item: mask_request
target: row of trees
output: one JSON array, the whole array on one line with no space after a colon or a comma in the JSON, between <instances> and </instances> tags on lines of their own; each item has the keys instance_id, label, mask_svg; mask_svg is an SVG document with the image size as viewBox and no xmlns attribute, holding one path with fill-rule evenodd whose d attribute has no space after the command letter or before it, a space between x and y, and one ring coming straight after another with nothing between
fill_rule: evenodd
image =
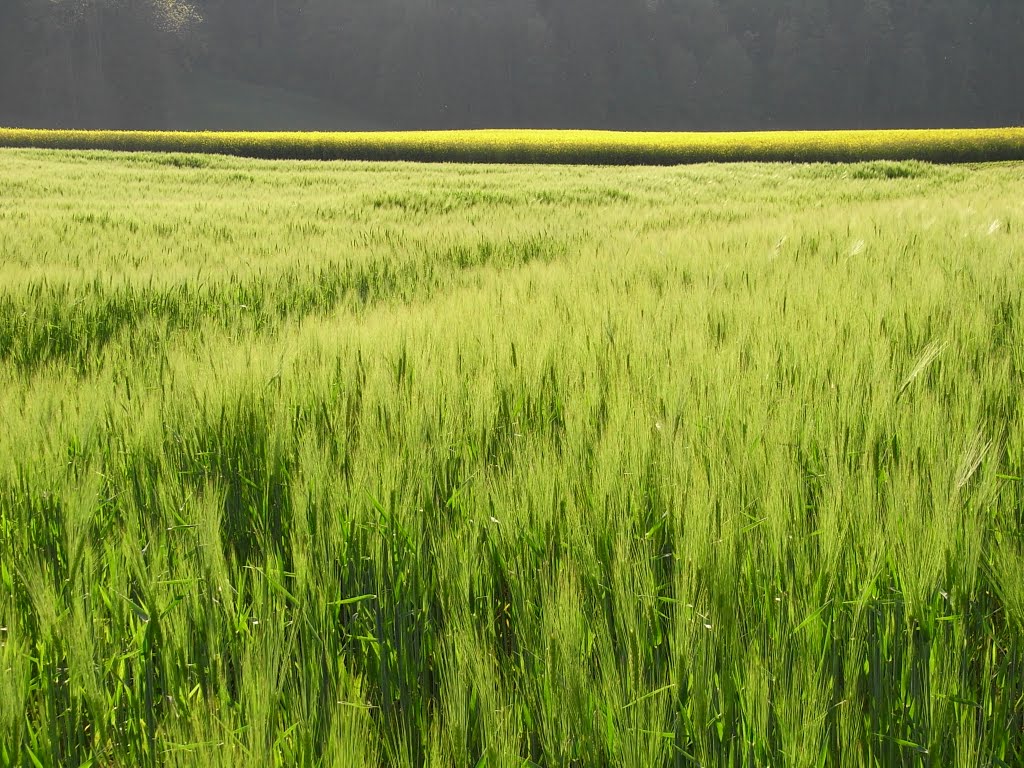
<instances>
[{"instance_id":1,"label":"row of trees","mask_svg":"<svg viewBox=\"0 0 1024 768\"><path fill-rule=\"evenodd\" d=\"M192 71L299 91L377 118L382 127L577 126L634 129L729 129L1024 124L1024 4L1017 0L4 0L0 5L0 123L142 127L159 127L188 94Z\"/></svg>"},{"instance_id":2,"label":"row of trees","mask_svg":"<svg viewBox=\"0 0 1024 768\"><path fill-rule=\"evenodd\" d=\"M0 0L0 124L99 127L133 127L156 126L164 119L169 96L184 70L191 65L201 19L195 7L181 0Z\"/></svg>"}]
</instances>

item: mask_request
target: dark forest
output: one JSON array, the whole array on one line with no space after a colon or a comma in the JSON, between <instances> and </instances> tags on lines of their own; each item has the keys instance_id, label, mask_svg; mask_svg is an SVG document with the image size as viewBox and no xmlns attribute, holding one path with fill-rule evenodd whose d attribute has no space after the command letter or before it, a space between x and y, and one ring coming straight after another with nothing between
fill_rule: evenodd
<instances>
[{"instance_id":1,"label":"dark forest","mask_svg":"<svg viewBox=\"0 0 1024 768\"><path fill-rule=\"evenodd\" d=\"M998 126L1024 123L1024 2L1012 0L192 0L4 0L0 4L0 125L34 127L224 129L293 129L534 127L651 130L714 130Z\"/></svg>"}]
</instances>

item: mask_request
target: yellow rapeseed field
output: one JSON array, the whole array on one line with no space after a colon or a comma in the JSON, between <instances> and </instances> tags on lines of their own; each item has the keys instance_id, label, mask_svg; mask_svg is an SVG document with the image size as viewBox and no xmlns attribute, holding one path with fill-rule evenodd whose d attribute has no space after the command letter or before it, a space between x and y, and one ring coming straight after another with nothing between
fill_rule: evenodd
<instances>
[{"instance_id":1,"label":"yellow rapeseed field","mask_svg":"<svg viewBox=\"0 0 1024 768\"><path fill-rule=\"evenodd\" d=\"M630 132L570 130L501 130L339 133L185 132L157 132L0 129L0 147L195 152L269 159L392 160L431 162L548 163L603 165L667 165L707 162L844 162L882 160L917 160L942 163L1024 160L1024 128L955 130L807 131L732 133Z\"/></svg>"}]
</instances>

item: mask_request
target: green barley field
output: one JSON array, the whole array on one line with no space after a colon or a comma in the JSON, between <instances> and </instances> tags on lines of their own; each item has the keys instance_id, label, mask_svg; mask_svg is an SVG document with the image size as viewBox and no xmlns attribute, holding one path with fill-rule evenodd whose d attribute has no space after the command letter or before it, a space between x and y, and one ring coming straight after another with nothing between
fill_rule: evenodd
<instances>
[{"instance_id":1,"label":"green barley field","mask_svg":"<svg viewBox=\"0 0 1024 768\"><path fill-rule=\"evenodd\" d=\"M0 150L0 766L577 766L1022 766L1024 758L1024 166L1013 164L702 165L656 168L275 162L201 155Z\"/></svg>"}]
</instances>

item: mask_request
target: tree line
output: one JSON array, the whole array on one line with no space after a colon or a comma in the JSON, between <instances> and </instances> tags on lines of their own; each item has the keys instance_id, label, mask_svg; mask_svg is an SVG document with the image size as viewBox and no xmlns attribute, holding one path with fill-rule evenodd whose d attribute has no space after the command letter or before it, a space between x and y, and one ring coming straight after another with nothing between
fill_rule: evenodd
<instances>
[{"instance_id":1,"label":"tree line","mask_svg":"<svg viewBox=\"0 0 1024 768\"><path fill-rule=\"evenodd\" d=\"M0 124L71 127L154 128L166 126L201 75L252 83L308 95L395 128L504 127L596 127L620 129L698 130L1016 125L1024 123L1024 4L1017 0L3 0L0 4Z\"/></svg>"}]
</instances>

